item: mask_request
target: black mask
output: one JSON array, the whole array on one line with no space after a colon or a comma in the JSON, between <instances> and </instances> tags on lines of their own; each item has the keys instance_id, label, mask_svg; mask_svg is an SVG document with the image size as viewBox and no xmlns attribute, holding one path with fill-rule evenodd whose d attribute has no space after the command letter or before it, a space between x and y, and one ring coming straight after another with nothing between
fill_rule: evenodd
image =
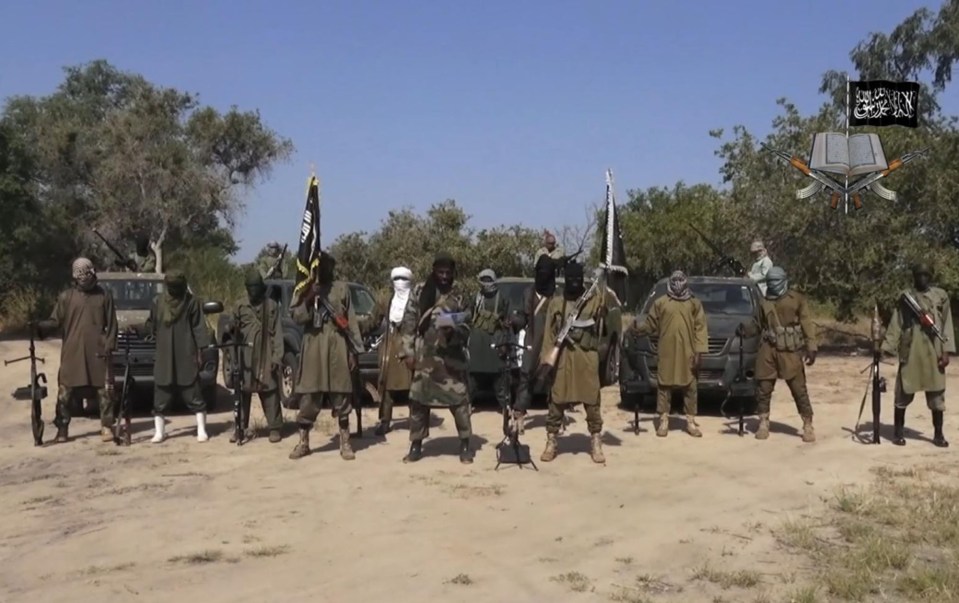
<instances>
[{"instance_id":1,"label":"black mask","mask_svg":"<svg viewBox=\"0 0 959 603\"><path fill-rule=\"evenodd\" d=\"M317 275L319 282L323 284L331 284L335 277L335 267L336 263L333 257L323 252L319 263Z\"/></svg>"},{"instance_id":2,"label":"black mask","mask_svg":"<svg viewBox=\"0 0 959 603\"><path fill-rule=\"evenodd\" d=\"M537 293L544 296L552 295L555 289L556 273L555 264L552 259L544 255L539 258L536 264L534 276L534 286Z\"/></svg>"},{"instance_id":3,"label":"black mask","mask_svg":"<svg viewBox=\"0 0 959 603\"><path fill-rule=\"evenodd\" d=\"M919 273L914 275L914 286L916 290L920 292L924 292L929 289L931 282L931 276L927 273Z\"/></svg>"},{"instance_id":4,"label":"black mask","mask_svg":"<svg viewBox=\"0 0 959 603\"><path fill-rule=\"evenodd\" d=\"M567 299L574 299L580 297L585 290L584 281L584 272L581 264L575 263L571 263L566 266L564 273L564 278L565 282L564 293Z\"/></svg>"},{"instance_id":5,"label":"black mask","mask_svg":"<svg viewBox=\"0 0 959 603\"><path fill-rule=\"evenodd\" d=\"M265 300L266 294L266 287L262 284L248 284L246 287L249 301L251 305L256 306L260 305Z\"/></svg>"},{"instance_id":6,"label":"black mask","mask_svg":"<svg viewBox=\"0 0 959 603\"><path fill-rule=\"evenodd\" d=\"M136 244L136 251L137 255L143 257L148 255L150 250L149 247L149 241L146 237L142 237L137 239Z\"/></svg>"}]
</instances>

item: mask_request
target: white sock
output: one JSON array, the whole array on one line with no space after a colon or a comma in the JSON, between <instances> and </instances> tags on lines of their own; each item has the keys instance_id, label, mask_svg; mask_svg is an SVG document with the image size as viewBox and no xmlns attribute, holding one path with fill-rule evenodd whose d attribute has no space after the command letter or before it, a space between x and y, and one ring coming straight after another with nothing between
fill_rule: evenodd
<instances>
[{"instance_id":1,"label":"white sock","mask_svg":"<svg viewBox=\"0 0 959 603\"><path fill-rule=\"evenodd\" d=\"M155 432L154 436L151 441L153 443L158 443L162 442L165 438L165 420L163 416L159 415L155 415L154 418L155 428Z\"/></svg>"},{"instance_id":2,"label":"white sock","mask_svg":"<svg viewBox=\"0 0 959 603\"><path fill-rule=\"evenodd\" d=\"M206 412L196 412L197 432L197 440L200 442L205 442L209 439L208 435L206 431Z\"/></svg>"}]
</instances>

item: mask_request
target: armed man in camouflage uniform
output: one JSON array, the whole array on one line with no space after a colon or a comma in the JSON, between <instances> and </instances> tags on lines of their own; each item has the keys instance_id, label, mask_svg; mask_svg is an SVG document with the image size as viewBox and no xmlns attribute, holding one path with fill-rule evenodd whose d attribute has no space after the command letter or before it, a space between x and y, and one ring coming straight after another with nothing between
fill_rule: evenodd
<instances>
[{"instance_id":1,"label":"armed man in camouflage uniform","mask_svg":"<svg viewBox=\"0 0 959 603\"><path fill-rule=\"evenodd\" d=\"M256 435L249 426L253 391L258 394L267 423L270 443L280 443L283 423L279 389L280 379L280 367L284 349L279 307L275 301L267 297L267 288L259 272L254 269L249 271L245 284L249 301L240 303L237 309L240 335L244 344L251 344L240 348L242 378L243 428L248 439ZM230 442L235 443L236 434L234 430L231 434Z\"/></svg>"},{"instance_id":2,"label":"armed man in camouflage uniform","mask_svg":"<svg viewBox=\"0 0 959 603\"><path fill-rule=\"evenodd\" d=\"M180 399L190 411L195 413L197 428L197 441L207 442L205 403L201 396L199 376L202 349L211 343L200 302L190 293L185 275L177 270L170 270L164 276L164 290L154 301L145 329L148 336L156 340L156 352L154 370L154 407L155 433L151 443L162 443L165 439L165 415L176 399Z\"/></svg>"},{"instance_id":3,"label":"armed man in camouflage uniform","mask_svg":"<svg viewBox=\"0 0 959 603\"><path fill-rule=\"evenodd\" d=\"M698 408L698 373L702 355L708 351L708 334L705 313L701 302L693 296L688 286L688 277L681 271L674 271L669 280L666 294L655 300L643 323L634 325L634 331L639 335L653 335L657 336L657 411L659 419L656 435L665 438L668 434L668 423L673 391L679 391L683 394L688 433L694 437L701 437L702 433L695 420Z\"/></svg>"},{"instance_id":4,"label":"armed man in camouflage uniform","mask_svg":"<svg viewBox=\"0 0 959 603\"><path fill-rule=\"evenodd\" d=\"M762 338L756 359L755 376L757 383L757 409L760 421L755 437L762 440L769 438L770 403L777 378L784 379L792 395L799 413L803 420L803 441L808 443L816 441L813 425L813 411L807 389L802 350L805 350L805 365L810 366L815 362L817 351L814 328L806 300L804 295L788 288L787 275L782 268L775 266L767 272L766 279L767 287L765 299L762 304L759 322L743 323L737 329L737 335L752 337L761 334Z\"/></svg>"},{"instance_id":5,"label":"armed man in camouflage uniform","mask_svg":"<svg viewBox=\"0 0 959 603\"><path fill-rule=\"evenodd\" d=\"M506 346L511 343L512 327L510 320L511 309L508 298L500 295L496 282L497 278L494 270L486 269L479 273L478 278L481 289L474 302L471 320L469 345L470 397L474 404L479 391L490 385L501 408L505 409L509 407L511 392L509 367L505 361L511 350Z\"/></svg>"},{"instance_id":6,"label":"armed man in camouflage uniform","mask_svg":"<svg viewBox=\"0 0 959 603\"><path fill-rule=\"evenodd\" d=\"M896 383L893 443L900 446L905 445L904 430L906 409L913 400L916 392L925 391L927 405L931 412L934 429L933 443L939 447L949 447L943 433L943 423L945 407L945 369L949 362L949 354L956 353L949 295L943 289L931 286L932 272L927 264L919 264L913 268L914 288L901 293L886 333L882 348L885 353L897 355L900 363ZM942 342L935 336L930 328L922 325L919 318L903 301L906 294L911 295L922 311L928 315L941 332L946 341Z\"/></svg>"},{"instance_id":7,"label":"armed man in camouflage uniform","mask_svg":"<svg viewBox=\"0 0 959 603\"><path fill-rule=\"evenodd\" d=\"M61 364L58 376L58 391L55 424L58 430L55 442L68 442L68 427L71 420L71 404L76 395L90 389L99 407L101 423L101 441L113 443L113 401L107 393L112 393L113 384L106 382L107 366L112 361L111 353L116 346L117 322L113 298L108 290L98 285L92 262L86 258L77 258L72 266L73 287L61 293L50 319L40 322L40 335L62 328Z\"/></svg>"},{"instance_id":8,"label":"armed man in camouflage uniform","mask_svg":"<svg viewBox=\"0 0 959 603\"><path fill-rule=\"evenodd\" d=\"M401 330L403 343L400 355L413 374L410 396L410 433L411 447L403 462L416 462L422 458L422 442L429 434L429 417L432 408L450 408L460 441L460 462L473 463L474 454L470 446L472 432L468 388L468 366L469 311L468 304L456 285L456 263L448 253L442 252L435 257L431 274L424 283L415 288L405 313Z\"/></svg>"},{"instance_id":9,"label":"armed man in camouflage uniform","mask_svg":"<svg viewBox=\"0 0 959 603\"><path fill-rule=\"evenodd\" d=\"M354 388L352 373L358 360L350 347L346 335L336 326L335 319L345 317L353 339L362 341L359 326L353 309L348 283L335 279L335 259L326 252L322 252L315 284L302 302L292 309L293 320L304 328L298 371L294 391L301 395L300 406L297 416L300 440L290 455L290 459L298 459L310 454L309 434L320 411L324 399L329 398L334 416L338 418L340 454L343 460L352 460L356 457L350 443L349 418L352 411L351 400ZM327 299L336 316L330 316L321 304L314 303L317 298Z\"/></svg>"},{"instance_id":10,"label":"armed man in camouflage uniform","mask_svg":"<svg viewBox=\"0 0 959 603\"><path fill-rule=\"evenodd\" d=\"M378 298L371 320L371 325L380 325L385 319L384 332L378 348L378 362L379 368L377 392L380 398L378 424L373 434L383 436L390 432L393 413L393 407L396 402L408 404L413 372L399 358L402 351L402 339L400 328L407 309L411 305L412 271L405 267L395 267L391 272L392 291Z\"/></svg>"},{"instance_id":11,"label":"armed man in camouflage uniform","mask_svg":"<svg viewBox=\"0 0 959 603\"><path fill-rule=\"evenodd\" d=\"M266 247L266 253L257 260L257 268L264 279L279 279L283 278L283 269L282 260L278 265L276 261L280 260L283 250L282 246L277 242L271 242Z\"/></svg>"},{"instance_id":12,"label":"armed man in camouflage uniform","mask_svg":"<svg viewBox=\"0 0 959 603\"><path fill-rule=\"evenodd\" d=\"M597 463L605 463L601 439L603 424L600 399L599 362L599 341L603 334L599 332L599 323L603 316L605 305L599 293L586 300L564 342L557 342L556 338L580 297L586 292L583 267L580 263L567 263L565 269L564 294L552 296L546 308L546 320L537 379L543 380L553 373L546 424L548 441L540 459L545 462L553 461L557 454L557 437L563 424L566 408L578 404L584 404L588 430L591 438L591 459ZM561 346L554 368L547 363L556 345Z\"/></svg>"}]
</instances>

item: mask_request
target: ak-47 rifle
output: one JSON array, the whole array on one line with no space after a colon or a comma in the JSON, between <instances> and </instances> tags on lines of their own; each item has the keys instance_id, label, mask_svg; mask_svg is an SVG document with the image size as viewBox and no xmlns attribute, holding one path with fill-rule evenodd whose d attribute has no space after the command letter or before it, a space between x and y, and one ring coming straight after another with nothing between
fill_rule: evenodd
<instances>
[{"instance_id":1,"label":"ak-47 rifle","mask_svg":"<svg viewBox=\"0 0 959 603\"><path fill-rule=\"evenodd\" d=\"M19 358L4 361L5 366L26 360L30 360L30 385L18 388L13 393L13 398L19 400L31 400L31 426L35 446L43 446L43 439L44 425L42 419L42 412L41 401L48 396L47 379L44 373L37 373L37 362L45 363L45 359L36 356L35 345L35 332L38 326L35 322L30 322L28 326L30 330L29 355Z\"/></svg>"},{"instance_id":2,"label":"ak-47 rifle","mask_svg":"<svg viewBox=\"0 0 959 603\"><path fill-rule=\"evenodd\" d=\"M881 323L877 302L874 306L874 313L871 326L871 336L873 347L873 357L870 366L870 378L862 400L854 434L858 437L860 424L867 396L871 389L871 397L873 420L872 430L873 432L871 444L880 444L881 395L886 392L886 379L880 376L880 366L882 354L881 347ZM861 437L859 441L864 441Z\"/></svg>"},{"instance_id":3,"label":"ak-47 rifle","mask_svg":"<svg viewBox=\"0 0 959 603\"><path fill-rule=\"evenodd\" d=\"M553 374L561 352L572 328L580 326L589 326L580 324L579 316L586 304L597 292L599 285L599 279L594 279L589 289L582 294L565 318L563 325L556 337L553 348L540 364L537 370L537 380L540 387L544 387Z\"/></svg>"},{"instance_id":4,"label":"ak-47 rifle","mask_svg":"<svg viewBox=\"0 0 959 603\"><path fill-rule=\"evenodd\" d=\"M940 342L945 343L946 339L941 330L930 313L924 311L913 295L907 291L903 293L902 300L905 305L919 322L922 328L926 330L938 339Z\"/></svg>"},{"instance_id":5,"label":"ak-47 rifle","mask_svg":"<svg viewBox=\"0 0 959 603\"><path fill-rule=\"evenodd\" d=\"M353 397L357 420L357 431L353 436L362 438L362 424L361 393L358 360L360 355L366 351L364 343L356 338L350 327L348 317L336 312L325 295L317 294L314 298L314 323L317 327L327 321L331 322L339 333L345 338L348 348L348 353L356 360L356 364L353 368L350 375L353 388Z\"/></svg>"},{"instance_id":6,"label":"ak-47 rifle","mask_svg":"<svg viewBox=\"0 0 959 603\"><path fill-rule=\"evenodd\" d=\"M497 447L497 463L493 470L497 470L503 464L514 464L521 468L527 464L531 465L535 471L539 470L529 453L528 448L524 457L520 437L524 432L523 419L514 416L515 399L511 382L508 386L510 403L503 409L503 420L504 438ZM527 351L532 347L512 342L506 343L491 343L490 347L496 349L507 349L506 362L508 367L516 364L516 357L519 350ZM507 447L511 447L513 454L513 460L506 460L503 450ZM511 373L507 367L507 376Z\"/></svg>"},{"instance_id":7,"label":"ak-47 rifle","mask_svg":"<svg viewBox=\"0 0 959 603\"><path fill-rule=\"evenodd\" d=\"M738 358L738 366L735 378L735 383L742 383L746 381L744 366L743 340L744 334L741 330L738 334L739 343ZM743 437L744 435L745 399L741 395L739 402L738 436Z\"/></svg>"},{"instance_id":8,"label":"ak-47 rifle","mask_svg":"<svg viewBox=\"0 0 959 603\"><path fill-rule=\"evenodd\" d=\"M269 269L263 279L268 279L272 277L276 272L282 268L282 262L284 261L287 251L288 245L285 244L282 249L280 254L277 258L273 264Z\"/></svg>"},{"instance_id":9,"label":"ak-47 rifle","mask_svg":"<svg viewBox=\"0 0 959 603\"><path fill-rule=\"evenodd\" d=\"M117 445L131 445L132 436L131 423L131 409L130 398L135 382L131 372L130 351L130 337L125 337L124 342L124 374L118 400L118 412L114 428L114 440ZM108 360L109 365L113 364Z\"/></svg>"},{"instance_id":10,"label":"ak-47 rifle","mask_svg":"<svg viewBox=\"0 0 959 603\"><path fill-rule=\"evenodd\" d=\"M240 326L239 305L234 311L230 329L231 337L229 342L221 344L213 344L208 347L214 349L230 348L231 352L231 377L234 401L234 439L237 446L243 445L245 441L244 423L249 424L248 417L244 421L243 386L243 372L241 348L252 347L252 343L244 342Z\"/></svg>"},{"instance_id":11,"label":"ak-47 rifle","mask_svg":"<svg viewBox=\"0 0 959 603\"><path fill-rule=\"evenodd\" d=\"M96 229L92 230L117 257L115 264L125 267L132 271L136 271L137 267L136 262L131 258L125 256L107 239Z\"/></svg>"},{"instance_id":12,"label":"ak-47 rifle","mask_svg":"<svg viewBox=\"0 0 959 603\"><path fill-rule=\"evenodd\" d=\"M717 271L721 268L726 267L733 271L739 277L745 276L747 272L743 264L738 260L727 254L717 245L691 223L687 223L689 227L695 231L706 244L720 259L713 268L712 271Z\"/></svg>"}]
</instances>

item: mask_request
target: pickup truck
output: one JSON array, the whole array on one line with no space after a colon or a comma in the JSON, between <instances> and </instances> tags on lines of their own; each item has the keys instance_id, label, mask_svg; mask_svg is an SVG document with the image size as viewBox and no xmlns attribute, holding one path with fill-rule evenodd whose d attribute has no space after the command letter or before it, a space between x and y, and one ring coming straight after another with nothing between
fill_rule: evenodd
<instances>
[{"instance_id":1,"label":"pickup truck","mask_svg":"<svg viewBox=\"0 0 959 603\"><path fill-rule=\"evenodd\" d=\"M97 273L98 283L112 294L116 311L118 326L117 346L112 355L112 365L115 388L121 388L125 369L125 348L129 344L131 373L134 379L134 393L138 396L152 396L153 390L156 347L155 342L145 340L143 335L135 331L144 327L149 315L152 304L156 296L163 292L164 275L155 273L111 272ZM216 404L215 368L219 363L219 352L215 349L204 349L201 353L205 370L203 374L213 375L212 379L201 380L201 394L207 405L207 411L212 412Z\"/></svg>"},{"instance_id":2,"label":"pickup truck","mask_svg":"<svg viewBox=\"0 0 959 603\"><path fill-rule=\"evenodd\" d=\"M698 377L698 391L700 395L721 395L727 399L744 397L747 409L754 406L756 389L754 370L759 341L758 336L743 338L743 382L737 382L736 377L739 371L739 339L735 334L738 324L759 317L761 293L754 282L746 278L691 276L688 281L692 294L702 302L707 317L708 351L703 355ZM622 401L630 405L652 406L656 392L657 340L656 336L637 336L635 332L627 328L623 343L623 361L620 366L619 382ZM636 311L637 321L642 322L655 300L666 293L668 279L662 279L653 288L647 298Z\"/></svg>"},{"instance_id":3,"label":"pickup truck","mask_svg":"<svg viewBox=\"0 0 959 603\"><path fill-rule=\"evenodd\" d=\"M291 279L267 279L265 283L267 287L267 296L271 298L279 305L284 341L284 353L281 365L282 378L281 389L281 397L283 405L288 408L298 408L298 397L294 394L293 389L303 333L303 329L292 320L290 306L295 281ZM375 303L372 293L363 285L350 282L349 285L353 309L360 324L364 324L371 314ZM228 308L220 317L217 326L217 340L221 345L231 342L232 308ZM232 389L231 360L231 348L223 348L222 376L225 387ZM364 367L364 357L370 354L361 355L359 360L361 377L364 381L372 380L375 382L377 366L374 351L371 376L369 366Z\"/></svg>"}]
</instances>

